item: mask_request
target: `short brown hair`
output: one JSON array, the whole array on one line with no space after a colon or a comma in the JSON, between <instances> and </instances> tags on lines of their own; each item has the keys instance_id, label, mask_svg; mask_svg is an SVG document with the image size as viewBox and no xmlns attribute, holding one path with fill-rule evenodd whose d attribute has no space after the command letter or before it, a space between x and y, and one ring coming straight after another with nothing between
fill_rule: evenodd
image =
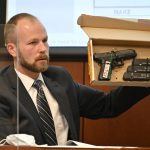
<instances>
[{"instance_id":1,"label":"short brown hair","mask_svg":"<svg viewBox=\"0 0 150 150\"><path fill-rule=\"evenodd\" d=\"M18 14L17 14L11 18L10 19L6 24L4 29L4 33L5 43L6 44L10 42L16 43L16 28L18 21L25 18L33 20L38 20L36 17L30 14L26 13L20 13Z\"/></svg>"}]
</instances>

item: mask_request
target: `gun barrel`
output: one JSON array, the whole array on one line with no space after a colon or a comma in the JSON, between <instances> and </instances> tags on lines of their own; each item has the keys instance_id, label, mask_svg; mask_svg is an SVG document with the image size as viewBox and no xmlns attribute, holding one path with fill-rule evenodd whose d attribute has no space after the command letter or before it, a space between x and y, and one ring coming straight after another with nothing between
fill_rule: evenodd
<instances>
[{"instance_id":1,"label":"gun barrel","mask_svg":"<svg viewBox=\"0 0 150 150\"><path fill-rule=\"evenodd\" d=\"M115 60L119 60L124 59L122 60L133 58L137 56L137 54L135 50L133 49L126 49L124 50L114 51L102 53L94 53L93 57L95 61L99 62L100 64L102 60L103 59L108 59Z\"/></svg>"},{"instance_id":2,"label":"gun barrel","mask_svg":"<svg viewBox=\"0 0 150 150\"><path fill-rule=\"evenodd\" d=\"M125 49L127 50L122 50L114 52L115 53L114 56L115 58L113 59L117 58L115 59L128 59L136 57L137 55L136 51L133 49Z\"/></svg>"}]
</instances>

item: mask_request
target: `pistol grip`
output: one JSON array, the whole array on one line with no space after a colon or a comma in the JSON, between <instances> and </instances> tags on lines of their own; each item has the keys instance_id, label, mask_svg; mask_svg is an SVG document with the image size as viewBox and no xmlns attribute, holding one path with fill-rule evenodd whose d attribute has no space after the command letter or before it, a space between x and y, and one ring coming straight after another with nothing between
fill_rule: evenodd
<instances>
[{"instance_id":1,"label":"pistol grip","mask_svg":"<svg viewBox=\"0 0 150 150\"><path fill-rule=\"evenodd\" d=\"M110 80L111 79L112 67L111 62L109 61L104 61L106 62L102 63L100 71L98 78L100 80Z\"/></svg>"}]
</instances>

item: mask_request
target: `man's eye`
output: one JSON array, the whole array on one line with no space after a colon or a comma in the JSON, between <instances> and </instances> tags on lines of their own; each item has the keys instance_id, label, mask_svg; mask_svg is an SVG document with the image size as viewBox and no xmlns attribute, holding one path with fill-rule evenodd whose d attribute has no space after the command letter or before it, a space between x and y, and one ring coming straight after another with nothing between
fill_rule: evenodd
<instances>
[{"instance_id":1,"label":"man's eye","mask_svg":"<svg viewBox=\"0 0 150 150\"><path fill-rule=\"evenodd\" d=\"M28 44L32 44L31 45L37 44L37 41L33 41Z\"/></svg>"},{"instance_id":2,"label":"man's eye","mask_svg":"<svg viewBox=\"0 0 150 150\"><path fill-rule=\"evenodd\" d=\"M44 38L43 43L47 43L47 39L45 39Z\"/></svg>"}]
</instances>

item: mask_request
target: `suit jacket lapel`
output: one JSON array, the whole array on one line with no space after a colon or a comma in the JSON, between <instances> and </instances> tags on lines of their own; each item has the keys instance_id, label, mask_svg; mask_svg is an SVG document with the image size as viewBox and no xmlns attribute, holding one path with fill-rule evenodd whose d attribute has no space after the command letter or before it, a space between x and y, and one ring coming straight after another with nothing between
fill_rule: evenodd
<instances>
[{"instance_id":1,"label":"suit jacket lapel","mask_svg":"<svg viewBox=\"0 0 150 150\"><path fill-rule=\"evenodd\" d=\"M30 114L31 115L32 115L34 119L41 128L40 120L37 110L30 96L23 85L22 82L18 82L20 83L19 86L19 100L21 104L25 107Z\"/></svg>"},{"instance_id":2,"label":"suit jacket lapel","mask_svg":"<svg viewBox=\"0 0 150 150\"><path fill-rule=\"evenodd\" d=\"M20 80L17 76L16 72L15 72L13 67L9 67L11 68L9 70L6 78L10 80L8 81L11 88L11 92L16 96L16 100L20 100L19 101L19 105L23 105L23 106L27 111L30 115L31 117L32 115L33 121L34 119L36 123L37 122L38 127L39 125L40 130L43 130L39 116L37 112L37 110L30 96L26 90L24 86ZM41 132L45 133L43 131ZM18 98L19 95L19 99Z\"/></svg>"},{"instance_id":3,"label":"suit jacket lapel","mask_svg":"<svg viewBox=\"0 0 150 150\"><path fill-rule=\"evenodd\" d=\"M60 110L64 115L68 123L71 134L73 137L73 138L77 139L75 138L77 137L74 123L72 113L71 109L70 111L70 106L68 98L66 93L63 87L58 83L54 81L50 81L52 80L43 75L44 80L46 85L58 103L59 105Z\"/></svg>"}]
</instances>

